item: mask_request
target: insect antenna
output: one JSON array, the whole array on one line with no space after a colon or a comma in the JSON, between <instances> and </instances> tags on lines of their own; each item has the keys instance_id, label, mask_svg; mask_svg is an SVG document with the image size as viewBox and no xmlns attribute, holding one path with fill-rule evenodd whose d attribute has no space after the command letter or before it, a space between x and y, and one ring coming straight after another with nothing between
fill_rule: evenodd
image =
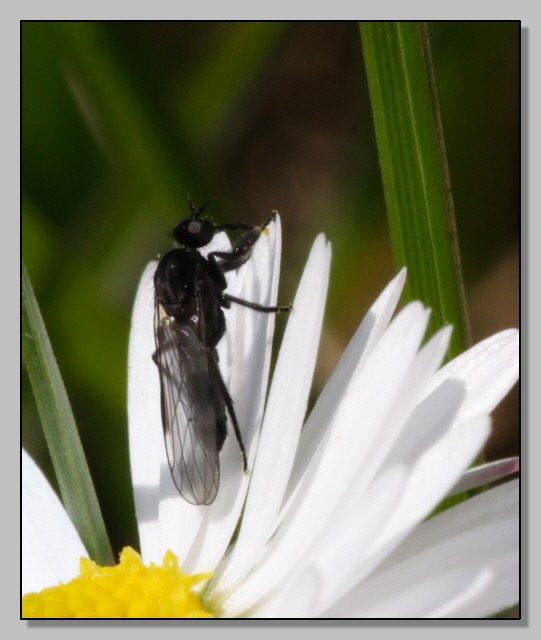
<instances>
[{"instance_id":1,"label":"insect antenna","mask_svg":"<svg viewBox=\"0 0 541 640\"><path fill-rule=\"evenodd\" d=\"M210 203L212 200L208 200L203 206L198 209L194 204L189 194L188 195L188 199L190 214L191 219L198 219Z\"/></svg>"}]
</instances>

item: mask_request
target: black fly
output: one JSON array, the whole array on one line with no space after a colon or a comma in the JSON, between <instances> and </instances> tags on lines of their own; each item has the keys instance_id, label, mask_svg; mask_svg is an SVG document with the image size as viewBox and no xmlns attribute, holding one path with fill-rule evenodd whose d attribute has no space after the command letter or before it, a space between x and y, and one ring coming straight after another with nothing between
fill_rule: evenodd
<instances>
[{"instance_id":1,"label":"black fly","mask_svg":"<svg viewBox=\"0 0 541 640\"><path fill-rule=\"evenodd\" d=\"M216 225L201 216L208 203L198 210L189 199L190 217L178 223L173 230L174 238L180 246L166 253L159 262L154 276L155 298L155 318L154 322L156 350L152 358L159 368L162 423L169 466L174 483L184 499L195 505L210 504L216 499L220 479L219 456L227 434L227 412L231 420L241 453L244 472L247 472L247 458L232 400L220 372L216 347L225 332L226 326L223 308L229 308L232 302L263 312L285 312L291 307L267 307L231 296L225 292L227 285L225 272L237 269L249 259L254 244L274 217L275 213L262 225L232 224ZM213 239L215 233L224 230L238 230L244 232L230 252L213 251L206 258L198 251Z\"/></svg>"}]
</instances>

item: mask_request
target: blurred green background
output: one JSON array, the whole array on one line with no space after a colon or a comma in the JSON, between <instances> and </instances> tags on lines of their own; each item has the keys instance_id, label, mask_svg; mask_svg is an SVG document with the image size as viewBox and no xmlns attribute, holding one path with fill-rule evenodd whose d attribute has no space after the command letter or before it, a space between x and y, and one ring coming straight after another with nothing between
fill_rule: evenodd
<instances>
[{"instance_id":1,"label":"blurred green background","mask_svg":"<svg viewBox=\"0 0 541 640\"><path fill-rule=\"evenodd\" d=\"M171 247L170 229L186 213L187 192L199 204L213 197L209 213L219 222L262 222L275 207L281 213L284 233L280 301L291 301L312 241L320 231L331 240L333 251L330 292L314 390L317 394L368 306L396 271L391 252L358 26L356 22L180 22L26 22L22 24L22 220L24 257L67 388L115 552L127 544L138 546L127 456L126 366L131 307L139 277L147 261ZM474 341L518 323L520 204L520 26L518 22L430 22L430 35L455 203L466 290ZM489 458L518 453L518 395L515 391L496 412L496 432L486 452ZM52 471L28 381L23 372L23 444L52 480Z\"/></svg>"}]
</instances>

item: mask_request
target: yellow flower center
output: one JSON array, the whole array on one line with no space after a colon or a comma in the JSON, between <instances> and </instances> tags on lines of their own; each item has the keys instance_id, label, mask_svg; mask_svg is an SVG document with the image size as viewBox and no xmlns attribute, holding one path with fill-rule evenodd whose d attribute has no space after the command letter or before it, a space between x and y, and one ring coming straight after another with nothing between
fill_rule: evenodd
<instances>
[{"instance_id":1,"label":"yellow flower center","mask_svg":"<svg viewBox=\"0 0 541 640\"><path fill-rule=\"evenodd\" d=\"M186 575L179 566L177 558L171 551L167 551L161 567L152 563L147 567L143 565L139 554L129 546L121 551L119 564L112 567L101 567L85 557L80 559L80 574L68 583L45 589L39 593L29 593L22 597L22 618L210 618L215 616L204 608L200 599L194 592L194 587L209 578L211 574Z\"/></svg>"}]
</instances>

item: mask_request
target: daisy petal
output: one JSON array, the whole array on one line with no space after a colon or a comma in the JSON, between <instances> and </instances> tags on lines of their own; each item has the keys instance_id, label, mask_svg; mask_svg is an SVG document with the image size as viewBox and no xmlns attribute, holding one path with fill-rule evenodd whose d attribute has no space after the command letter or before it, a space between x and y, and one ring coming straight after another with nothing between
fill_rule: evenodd
<instances>
[{"instance_id":1,"label":"daisy petal","mask_svg":"<svg viewBox=\"0 0 541 640\"><path fill-rule=\"evenodd\" d=\"M445 380L450 379L460 380L464 385L467 392L467 399L461 409L459 419L464 420L477 415L490 413L516 382L519 374L519 332L515 329L510 329L499 333L477 344L442 368L434 377L426 391L427 395Z\"/></svg>"},{"instance_id":2,"label":"daisy petal","mask_svg":"<svg viewBox=\"0 0 541 640\"><path fill-rule=\"evenodd\" d=\"M311 576L319 586L317 592L313 592L311 607L312 617L335 602L359 582L359 571L367 553L383 524L389 517L403 490L408 471L403 467L395 467L379 478L367 491L358 485L351 487L351 491L336 507L334 515L326 530L302 555L292 567L292 575ZM286 577L285 586L292 581Z\"/></svg>"},{"instance_id":3,"label":"daisy petal","mask_svg":"<svg viewBox=\"0 0 541 640\"><path fill-rule=\"evenodd\" d=\"M387 457L385 464L391 466L402 460L419 457L423 453L428 451L444 436L447 431L451 430L456 421L460 407L467 395L463 385L459 381L451 380L446 380L429 395L417 403L402 432L394 443L392 448Z\"/></svg>"},{"instance_id":4,"label":"daisy petal","mask_svg":"<svg viewBox=\"0 0 541 640\"><path fill-rule=\"evenodd\" d=\"M395 580L395 589L389 589L384 595L380 592L381 587L377 584L378 590L353 617L377 619L382 618L442 618L447 617L441 610L442 603L447 604L450 600L473 597L480 589L485 589L491 579L490 573L486 571L476 571L470 568L449 569L449 570L440 574L432 572L423 580L418 578L411 585L405 571L392 576L386 576L387 580ZM347 600L342 607L330 612L325 612L324 617L350 617L345 611ZM355 598L359 597L357 592Z\"/></svg>"},{"instance_id":5,"label":"daisy petal","mask_svg":"<svg viewBox=\"0 0 541 640\"><path fill-rule=\"evenodd\" d=\"M315 241L296 295L285 332L270 391L260 438L258 453L250 479L250 485L241 527L234 550L227 562L216 575L222 595L232 589L244 576L270 536L273 524L282 502L307 404L321 328L327 288L330 257L330 248L320 235Z\"/></svg>"},{"instance_id":6,"label":"daisy petal","mask_svg":"<svg viewBox=\"0 0 541 640\"><path fill-rule=\"evenodd\" d=\"M415 421L415 440L418 441L419 421L413 415L418 407L419 399L424 389L440 365L448 347L451 333L449 326L438 332L416 355L411 365L410 369L394 402L390 403L390 411L379 429L371 446L371 455L362 466L362 473L357 474L356 483L367 485L381 468L387 469L401 463L408 458L404 454L406 445L405 441L411 440L412 421ZM397 450L402 453L392 461L389 453L393 450ZM432 414L431 427L434 423L434 415Z\"/></svg>"},{"instance_id":7,"label":"daisy petal","mask_svg":"<svg viewBox=\"0 0 541 640\"><path fill-rule=\"evenodd\" d=\"M514 605L518 599L518 481L512 481L475 497L452 508L421 524L407 540L377 568L374 574L351 592L338 604L324 612L323 617L399 617L482 617Z\"/></svg>"},{"instance_id":8,"label":"daisy petal","mask_svg":"<svg viewBox=\"0 0 541 640\"><path fill-rule=\"evenodd\" d=\"M345 350L310 414L302 431L297 454L286 494L287 500L299 482L325 433L328 424L347 390L349 382L364 364L386 328L396 308L405 283L406 269L404 268L387 286L371 307Z\"/></svg>"},{"instance_id":9,"label":"daisy petal","mask_svg":"<svg viewBox=\"0 0 541 640\"><path fill-rule=\"evenodd\" d=\"M21 585L23 594L38 591L61 581L68 582L78 571L80 558L89 556L63 506L41 471L29 455L23 449L22 454L22 552Z\"/></svg>"},{"instance_id":10,"label":"daisy petal","mask_svg":"<svg viewBox=\"0 0 541 640\"><path fill-rule=\"evenodd\" d=\"M167 465L161 424L159 379L156 365L152 362L151 355L155 351L154 324L154 289L153 278L157 263L153 260L144 270L138 289L133 310L129 349L128 372L128 407L130 459L136 511L142 556L149 561L160 562L159 527L159 507L160 471L163 464Z\"/></svg>"},{"instance_id":11,"label":"daisy petal","mask_svg":"<svg viewBox=\"0 0 541 640\"><path fill-rule=\"evenodd\" d=\"M413 526L425 518L445 496L451 487L479 453L490 432L490 417L481 416L460 424L446 433L431 449L418 457L409 476L405 491L400 501L396 506L391 520L381 532L374 550L391 542L393 538L402 536Z\"/></svg>"},{"instance_id":12,"label":"daisy petal","mask_svg":"<svg viewBox=\"0 0 541 640\"><path fill-rule=\"evenodd\" d=\"M520 467L520 462L518 457L504 459L495 461L472 468L465 472L461 478L451 490L448 495L450 496L493 483L505 477L518 472Z\"/></svg>"},{"instance_id":13,"label":"daisy petal","mask_svg":"<svg viewBox=\"0 0 541 640\"><path fill-rule=\"evenodd\" d=\"M320 576L315 569L310 568L295 577L274 597L269 598L267 602L262 603L247 613L247 617L254 618L306 619L314 617L313 611L317 611L322 585Z\"/></svg>"}]
</instances>

